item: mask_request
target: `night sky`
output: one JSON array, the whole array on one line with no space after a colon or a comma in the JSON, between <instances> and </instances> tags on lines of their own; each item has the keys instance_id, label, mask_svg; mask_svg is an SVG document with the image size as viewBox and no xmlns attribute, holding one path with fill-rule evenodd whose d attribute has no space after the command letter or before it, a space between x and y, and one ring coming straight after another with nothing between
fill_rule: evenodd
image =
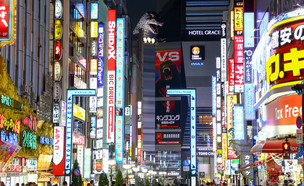
<instances>
[{"instance_id":1,"label":"night sky","mask_svg":"<svg viewBox=\"0 0 304 186\"><path fill-rule=\"evenodd\" d=\"M156 0L127 0L127 5L128 15L129 15L131 19L132 27L134 29L141 16L145 13L149 11L156 11Z\"/></svg>"}]
</instances>

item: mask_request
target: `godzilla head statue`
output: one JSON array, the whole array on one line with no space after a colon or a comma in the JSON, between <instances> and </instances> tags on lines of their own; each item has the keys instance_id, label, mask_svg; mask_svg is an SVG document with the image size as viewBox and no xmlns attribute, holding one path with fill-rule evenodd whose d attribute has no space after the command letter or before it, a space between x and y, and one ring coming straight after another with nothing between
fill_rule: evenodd
<instances>
[{"instance_id":1,"label":"godzilla head statue","mask_svg":"<svg viewBox=\"0 0 304 186\"><path fill-rule=\"evenodd\" d=\"M154 12L147 12L141 17L135 28L133 32L133 35L135 35L139 34L139 30L142 29L143 31L144 36L158 35L158 27L162 26L163 24L160 20L160 16Z\"/></svg>"}]
</instances>

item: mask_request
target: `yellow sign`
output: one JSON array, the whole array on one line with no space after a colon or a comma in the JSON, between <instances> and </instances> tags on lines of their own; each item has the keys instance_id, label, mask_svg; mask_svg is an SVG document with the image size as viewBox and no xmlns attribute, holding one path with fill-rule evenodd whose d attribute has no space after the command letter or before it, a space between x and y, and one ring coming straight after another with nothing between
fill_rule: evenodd
<instances>
[{"instance_id":1,"label":"yellow sign","mask_svg":"<svg viewBox=\"0 0 304 186\"><path fill-rule=\"evenodd\" d=\"M228 159L228 154L227 156L228 150L228 144L227 137L227 133L222 133L222 158L223 158L222 162L225 162L223 161Z\"/></svg>"},{"instance_id":2,"label":"yellow sign","mask_svg":"<svg viewBox=\"0 0 304 186\"><path fill-rule=\"evenodd\" d=\"M234 21L235 31L243 31L243 7L235 7L234 10L234 19L235 17Z\"/></svg>"},{"instance_id":3,"label":"yellow sign","mask_svg":"<svg viewBox=\"0 0 304 186\"><path fill-rule=\"evenodd\" d=\"M37 168L38 172L40 170L49 170L52 159L52 155L46 155L40 154L38 160Z\"/></svg>"},{"instance_id":4,"label":"yellow sign","mask_svg":"<svg viewBox=\"0 0 304 186\"><path fill-rule=\"evenodd\" d=\"M294 77L301 76L301 72L304 68L304 64L302 59L304 58L304 50L299 50L296 48L292 48L291 47L290 52L286 53L283 54L283 58L279 56L281 55L279 54L274 54L270 57L266 63L266 75L267 83L270 84L275 81L279 79L287 79L294 80L294 78L291 78ZM288 78L288 76L286 77L285 73L291 71L293 76ZM283 65L281 61L283 59L284 59L284 63Z\"/></svg>"},{"instance_id":5,"label":"yellow sign","mask_svg":"<svg viewBox=\"0 0 304 186\"><path fill-rule=\"evenodd\" d=\"M98 22L91 22L91 38L97 38L98 36Z\"/></svg>"},{"instance_id":6,"label":"yellow sign","mask_svg":"<svg viewBox=\"0 0 304 186\"><path fill-rule=\"evenodd\" d=\"M61 39L62 35L62 25L60 20L56 20L55 23L55 32L54 36L55 34L55 39L57 40Z\"/></svg>"},{"instance_id":7,"label":"yellow sign","mask_svg":"<svg viewBox=\"0 0 304 186\"><path fill-rule=\"evenodd\" d=\"M85 33L83 29L81 24L79 23L81 22L73 22L72 24L72 28L77 36L77 37L82 38L85 36Z\"/></svg>"},{"instance_id":8,"label":"yellow sign","mask_svg":"<svg viewBox=\"0 0 304 186\"><path fill-rule=\"evenodd\" d=\"M230 32L231 40L234 40L234 11L231 11L230 14Z\"/></svg>"},{"instance_id":9,"label":"yellow sign","mask_svg":"<svg viewBox=\"0 0 304 186\"><path fill-rule=\"evenodd\" d=\"M238 103L237 102L237 96L235 95L227 95L227 129L228 139L227 141L228 145L228 149L233 149L231 144L230 141L234 139L233 132L230 131L233 131L234 124L233 121L233 112L234 104Z\"/></svg>"},{"instance_id":10,"label":"yellow sign","mask_svg":"<svg viewBox=\"0 0 304 186\"><path fill-rule=\"evenodd\" d=\"M97 75L97 59L90 59L90 75Z\"/></svg>"},{"instance_id":11,"label":"yellow sign","mask_svg":"<svg viewBox=\"0 0 304 186\"><path fill-rule=\"evenodd\" d=\"M73 116L74 116L85 121L85 109L82 108L74 104L73 105Z\"/></svg>"}]
</instances>

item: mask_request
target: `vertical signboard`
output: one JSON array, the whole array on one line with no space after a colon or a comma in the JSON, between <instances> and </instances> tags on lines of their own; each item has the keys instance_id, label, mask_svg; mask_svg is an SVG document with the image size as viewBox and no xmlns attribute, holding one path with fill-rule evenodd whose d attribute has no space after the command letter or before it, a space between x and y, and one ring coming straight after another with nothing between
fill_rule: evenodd
<instances>
[{"instance_id":1,"label":"vertical signboard","mask_svg":"<svg viewBox=\"0 0 304 186\"><path fill-rule=\"evenodd\" d=\"M248 48L244 50L244 80L245 78L244 82L247 83L252 83L252 57L254 50L253 48Z\"/></svg>"},{"instance_id":2,"label":"vertical signboard","mask_svg":"<svg viewBox=\"0 0 304 186\"><path fill-rule=\"evenodd\" d=\"M223 23L221 25L221 81L224 82L226 81L227 67L226 52L227 52L226 49L226 25L227 24Z\"/></svg>"},{"instance_id":3,"label":"vertical signboard","mask_svg":"<svg viewBox=\"0 0 304 186\"><path fill-rule=\"evenodd\" d=\"M64 151L65 153L64 146L64 127L59 126L55 126L54 129L54 140L53 159L53 174L57 176L63 176L64 174Z\"/></svg>"},{"instance_id":4,"label":"vertical signboard","mask_svg":"<svg viewBox=\"0 0 304 186\"><path fill-rule=\"evenodd\" d=\"M228 144L227 133L222 133L222 155L223 159L227 160L228 157L227 152L228 154L228 150L227 147L228 149Z\"/></svg>"},{"instance_id":5,"label":"vertical signboard","mask_svg":"<svg viewBox=\"0 0 304 186\"><path fill-rule=\"evenodd\" d=\"M165 97L168 97L166 91L171 88L179 88L183 87L181 79L181 50L165 50L161 51L155 51L155 68L156 72L155 79L155 95L156 99L155 114L155 118L156 130L161 133L161 130L168 129L174 130L175 129L180 129L181 113L181 101L175 101L171 99ZM167 142L164 138L155 140L156 144L172 144L171 142ZM166 73L166 69L171 73Z\"/></svg>"},{"instance_id":6,"label":"vertical signboard","mask_svg":"<svg viewBox=\"0 0 304 186\"><path fill-rule=\"evenodd\" d=\"M123 129L124 127L124 122L123 111L122 111L124 107L124 73L124 52L125 48L124 45L125 41L124 43L125 32L124 34L125 26L125 19L123 18L118 18L117 21L117 45L116 52L117 50L116 63L116 115L116 133L115 138L116 136L115 145L115 157L117 162L122 162L123 158L123 147L124 141L123 143L124 135Z\"/></svg>"},{"instance_id":7,"label":"vertical signboard","mask_svg":"<svg viewBox=\"0 0 304 186\"><path fill-rule=\"evenodd\" d=\"M97 87L100 88L103 86L104 66L104 49L103 51L104 43L104 25L103 23L99 23L98 26L98 44L97 63L97 77L98 81L97 83Z\"/></svg>"},{"instance_id":8,"label":"vertical signboard","mask_svg":"<svg viewBox=\"0 0 304 186\"><path fill-rule=\"evenodd\" d=\"M237 31L243 31L243 7L235 7L234 10L234 30Z\"/></svg>"},{"instance_id":9,"label":"vertical signboard","mask_svg":"<svg viewBox=\"0 0 304 186\"><path fill-rule=\"evenodd\" d=\"M234 66L234 60L233 58L229 58L228 61L228 92L230 93L234 93L234 87L235 89L234 85L235 86L234 84L235 79L234 75L235 77L234 69L235 71Z\"/></svg>"},{"instance_id":10,"label":"vertical signboard","mask_svg":"<svg viewBox=\"0 0 304 186\"><path fill-rule=\"evenodd\" d=\"M91 19L98 19L98 3L91 3Z\"/></svg>"},{"instance_id":11,"label":"vertical signboard","mask_svg":"<svg viewBox=\"0 0 304 186\"><path fill-rule=\"evenodd\" d=\"M84 161L84 171L83 178L86 179L90 179L91 177L91 149L89 148L85 148L84 154L85 152Z\"/></svg>"},{"instance_id":12,"label":"vertical signboard","mask_svg":"<svg viewBox=\"0 0 304 186\"><path fill-rule=\"evenodd\" d=\"M73 110L73 96L92 96L96 95L96 90L84 89L74 89L72 90L67 90L67 99L66 97L67 102L66 121L66 132L65 155L65 173L66 175L70 175L71 173L71 169L72 161L71 163L72 144L72 130Z\"/></svg>"},{"instance_id":13,"label":"vertical signboard","mask_svg":"<svg viewBox=\"0 0 304 186\"><path fill-rule=\"evenodd\" d=\"M254 107L255 101L254 88L253 84L245 84L245 88L244 101L245 113L245 120L254 120L255 118L255 114Z\"/></svg>"},{"instance_id":14,"label":"vertical signboard","mask_svg":"<svg viewBox=\"0 0 304 186\"><path fill-rule=\"evenodd\" d=\"M194 89L168 89L167 92L168 95L185 95L190 96L190 160L191 164L190 168L191 172L191 175L195 175L197 171L197 162L196 147L197 149L196 140L197 140L196 137L196 90Z\"/></svg>"},{"instance_id":15,"label":"vertical signboard","mask_svg":"<svg viewBox=\"0 0 304 186\"><path fill-rule=\"evenodd\" d=\"M216 115L216 106L217 102L216 89L216 76L212 76L212 115Z\"/></svg>"},{"instance_id":16,"label":"vertical signboard","mask_svg":"<svg viewBox=\"0 0 304 186\"><path fill-rule=\"evenodd\" d=\"M244 15L244 20L247 20L244 23L244 47L246 48L250 48L254 47L254 21L254 13L252 12L245 12Z\"/></svg>"},{"instance_id":17,"label":"vertical signboard","mask_svg":"<svg viewBox=\"0 0 304 186\"><path fill-rule=\"evenodd\" d=\"M244 140L245 138L245 130L244 113L244 106L236 105L235 105L233 109L234 109L233 117L234 121L234 140Z\"/></svg>"},{"instance_id":18,"label":"vertical signboard","mask_svg":"<svg viewBox=\"0 0 304 186\"><path fill-rule=\"evenodd\" d=\"M123 122L123 116L116 116L116 135L115 150L116 150L115 154L115 158L117 162L122 162L123 158L123 143L124 145L123 138L124 138L123 135L124 134L123 127L124 129Z\"/></svg>"},{"instance_id":19,"label":"vertical signboard","mask_svg":"<svg viewBox=\"0 0 304 186\"><path fill-rule=\"evenodd\" d=\"M235 153L233 148L232 145L231 141L233 140L234 131L233 114L233 108L235 103L236 105L237 101L237 96L235 95L227 95L227 125L228 145L228 155ZM228 157L229 159L229 156Z\"/></svg>"},{"instance_id":20,"label":"vertical signboard","mask_svg":"<svg viewBox=\"0 0 304 186\"><path fill-rule=\"evenodd\" d=\"M234 38L234 64L235 82L235 92L239 93L244 92L244 55L243 48L243 35L235 35Z\"/></svg>"},{"instance_id":21,"label":"vertical signboard","mask_svg":"<svg viewBox=\"0 0 304 186\"><path fill-rule=\"evenodd\" d=\"M91 123L90 134L90 138L96 138L96 133L97 129L96 122L97 118L96 120L96 116L91 116Z\"/></svg>"},{"instance_id":22,"label":"vertical signboard","mask_svg":"<svg viewBox=\"0 0 304 186\"><path fill-rule=\"evenodd\" d=\"M77 158L76 156L79 166L80 174L82 174L82 176L84 172L82 171L84 171L83 167L84 163L84 146L82 145L77 145Z\"/></svg>"},{"instance_id":23,"label":"vertical signboard","mask_svg":"<svg viewBox=\"0 0 304 186\"><path fill-rule=\"evenodd\" d=\"M115 132L114 134L115 126L115 80L116 80L115 76L116 54L116 10L108 10L108 62L107 93L107 143L114 143L115 139L114 140Z\"/></svg>"},{"instance_id":24,"label":"vertical signboard","mask_svg":"<svg viewBox=\"0 0 304 186\"><path fill-rule=\"evenodd\" d=\"M120 109L124 108L124 64L124 37L125 23L125 19L123 18L118 18L117 21L117 44L116 71L116 108L120 108Z\"/></svg>"}]
</instances>

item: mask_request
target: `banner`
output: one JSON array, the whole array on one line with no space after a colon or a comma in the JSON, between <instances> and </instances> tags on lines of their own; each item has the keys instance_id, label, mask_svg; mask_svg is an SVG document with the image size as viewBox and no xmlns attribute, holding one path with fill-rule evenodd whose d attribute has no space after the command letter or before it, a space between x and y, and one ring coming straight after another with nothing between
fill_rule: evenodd
<instances>
[{"instance_id":1,"label":"banner","mask_svg":"<svg viewBox=\"0 0 304 186\"><path fill-rule=\"evenodd\" d=\"M159 136L160 131L164 129L180 129L181 121L181 101L173 100L167 97L167 89L178 88L183 88L181 73L181 50L163 50L161 51L155 51L155 68L156 72L155 79L155 95L156 99L155 106L155 119L156 129ZM173 144L169 139L167 140L163 138L160 143L159 139L155 140L157 144L163 143L164 144Z\"/></svg>"},{"instance_id":2,"label":"banner","mask_svg":"<svg viewBox=\"0 0 304 186\"><path fill-rule=\"evenodd\" d=\"M57 176L63 176L64 174L64 161L61 160L63 160L65 151L64 150L64 127L59 126L55 126L54 129L54 141L53 158L53 174Z\"/></svg>"}]
</instances>

